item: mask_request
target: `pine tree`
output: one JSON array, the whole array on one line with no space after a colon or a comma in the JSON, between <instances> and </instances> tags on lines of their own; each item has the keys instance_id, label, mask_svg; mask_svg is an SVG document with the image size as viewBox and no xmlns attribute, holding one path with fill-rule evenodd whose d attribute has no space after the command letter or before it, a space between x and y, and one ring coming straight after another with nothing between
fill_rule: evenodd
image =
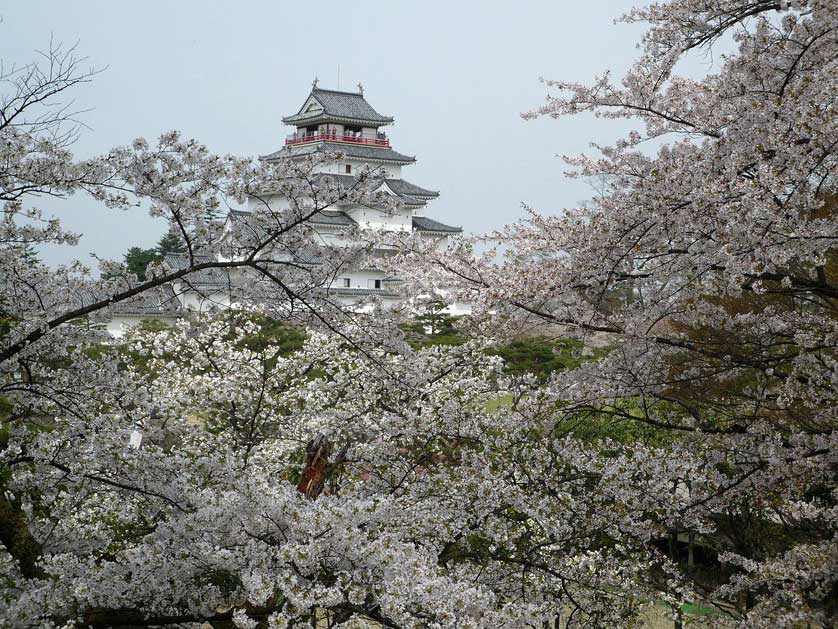
<instances>
[{"instance_id":1,"label":"pine tree","mask_svg":"<svg viewBox=\"0 0 838 629\"><path fill-rule=\"evenodd\" d=\"M125 264L129 272L135 274L140 281L145 281L146 277L146 270L149 264L160 260L162 256L154 249L145 249L135 246L128 249L124 257Z\"/></svg>"},{"instance_id":2,"label":"pine tree","mask_svg":"<svg viewBox=\"0 0 838 629\"><path fill-rule=\"evenodd\" d=\"M176 233L172 228L165 235L161 237L155 249L157 255L161 257L168 253L183 253L186 249L182 237Z\"/></svg>"},{"instance_id":3,"label":"pine tree","mask_svg":"<svg viewBox=\"0 0 838 629\"><path fill-rule=\"evenodd\" d=\"M40 263L40 259L37 252L31 243L26 243L23 247L21 256L28 266L32 267Z\"/></svg>"}]
</instances>

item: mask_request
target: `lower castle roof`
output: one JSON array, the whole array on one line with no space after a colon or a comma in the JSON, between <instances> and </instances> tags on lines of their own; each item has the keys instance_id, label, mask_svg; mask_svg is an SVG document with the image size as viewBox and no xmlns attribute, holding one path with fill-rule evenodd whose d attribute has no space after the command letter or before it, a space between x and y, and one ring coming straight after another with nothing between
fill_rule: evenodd
<instances>
[{"instance_id":1,"label":"lower castle roof","mask_svg":"<svg viewBox=\"0 0 838 629\"><path fill-rule=\"evenodd\" d=\"M356 221L343 211L335 210L321 210L312 216L307 222L316 225L343 227L351 227L357 225ZM453 234L462 232L462 227L449 225L424 216L412 216L412 228L419 231ZM229 220L248 222L251 212L238 210L231 210L228 215Z\"/></svg>"},{"instance_id":2,"label":"lower castle roof","mask_svg":"<svg viewBox=\"0 0 838 629\"><path fill-rule=\"evenodd\" d=\"M462 233L462 227L451 226L426 217L414 216L412 219L412 224L413 228L419 231L424 231L446 233Z\"/></svg>"},{"instance_id":3,"label":"lower castle roof","mask_svg":"<svg viewBox=\"0 0 838 629\"><path fill-rule=\"evenodd\" d=\"M261 157L261 159L269 161L278 159L287 156L293 157L309 155L317 153L341 154L348 158L358 159L366 161L371 161L402 164L409 164L415 162L416 158L402 154L388 147L382 147L336 142L319 141L298 145L290 145L272 153Z\"/></svg>"},{"instance_id":4,"label":"lower castle roof","mask_svg":"<svg viewBox=\"0 0 838 629\"><path fill-rule=\"evenodd\" d=\"M428 200L438 197L439 192L425 189L419 186L401 179L378 177L374 176L373 183L386 184L389 189L398 197L401 202L408 206L419 207L425 205ZM330 178L337 182L345 188L350 188L354 186L357 180L355 175L326 173L319 173L316 178Z\"/></svg>"}]
</instances>

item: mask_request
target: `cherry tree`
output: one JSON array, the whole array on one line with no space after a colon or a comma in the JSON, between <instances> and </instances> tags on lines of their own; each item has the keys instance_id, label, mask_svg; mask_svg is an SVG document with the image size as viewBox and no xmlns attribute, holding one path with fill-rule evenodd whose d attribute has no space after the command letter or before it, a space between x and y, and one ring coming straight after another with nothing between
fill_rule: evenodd
<instances>
[{"instance_id":1,"label":"cherry tree","mask_svg":"<svg viewBox=\"0 0 838 629\"><path fill-rule=\"evenodd\" d=\"M306 498L275 475L282 471L249 465L249 452L275 433L278 409L266 387L281 386L283 379L262 380L261 399L237 407L248 416L246 435L233 414L224 417L234 431L212 436L219 420L201 415L201 402L177 417L180 429L169 425L156 443L154 428L176 416L187 397L172 406L176 380L159 378L169 389L160 389L126 366L126 357L110 346L97 326L119 307L210 270L237 274L232 302L246 298L268 316L318 326L378 365L363 328L379 325L334 301L327 290L332 277L348 267L362 263L369 250L364 243L334 247L313 244L314 229L308 219L334 203L364 203L386 208L387 201L371 193L370 174L361 172L350 189L315 174L321 158L273 163L214 155L195 141L183 141L176 132L164 135L154 147L142 139L97 158L77 161L69 150L78 128L71 110L55 100L94 75L80 70L81 60L56 45L38 63L10 69L2 77L8 92L0 103L0 196L4 211L0 237L2 340L0 355L3 437L2 561L3 589L0 604L4 624L35 626L82 623L111 626L135 617L147 624L177 624L200 618L228 622L233 612L216 612L219 605L244 603L237 569L196 567L199 582L183 581L187 597L158 595L180 577L148 561L155 545L138 547L128 540L148 539L154 530L210 530L209 523L168 522L167 510L195 517L195 507L208 507L201 499L188 505L184 487L209 494L226 486L213 500L228 502L222 495L238 483L252 484L251 469L265 469L261 482L273 482L297 506ZM141 280L120 265L103 260L99 280L80 261L52 269L31 260L26 251L41 243L76 245L79 238L37 209L38 198L49 196L75 201L74 194L123 212L144 206L152 216L164 218L188 255L185 268L151 266ZM226 397L251 370L233 360L253 361L237 349L229 338L214 391ZM223 227L206 219L214 209L247 198L263 201L244 224ZM197 392L205 375L194 367L200 356L192 353L192 384L182 384L185 392ZM276 608L294 617L309 610L295 611L286 596ZM214 331L210 322L189 332L201 340ZM271 412L271 431L263 427L258 411L263 405ZM190 356L192 336L178 344L176 354ZM289 202L278 210L268 199L280 192ZM158 583L144 594L134 586L147 580ZM126 453L137 457L129 471L122 461ZM237 434L226 448L217 449L210 441L222 442ZM119 575L102 572L110 558ZM221 527L219 545L232 532ZM91 585L96 573L104 590ZM146 565L141 575L132 562ZM199 474L191 482L187 467ZM240 391L257 395L250 385ZM387 338L377 333L375 346ZM187 535L181 543L198 543ZM322 428L306 437L319 438Z\"/></svg>"},{"instance_id":2,"label":"cherry tree","mask_svg":"<svg viewBox=\"0 0 838 629\"><path fill-rule=\"evenodd\" d=\"M527 547L531 538L529 494L535 493L538 518L561 510L574 493L586 502L585 477L565 471L576 490L544 504L538 486L518 488L508 460L529 461L536 453L529 436L542 422L541 414L489 408L501 395L528 401L525 381L512 388L501 375L499 359L485 356L481 343L413 352L390 318L364 316L329 300L328 281L348 264L364 264L372 245L314 247L308 219L334 202L384 203L363 184L348 190L315 175L315 161L268 163L212 155L199 144L168 133L153 147L141 139L96 159L75 160L61 131L71 121L37 109L56 92L49 87L58 75L71 88L78 61L56 49L46 56L47 67L29 66L10 76L13 94L3 113L2 252L2 463L0 619L8 626L239 626L378 623L385 626L523 626L551 619L570 602L588 617L619 619L631 605L615 606L601 597L614 575L591 573L586 562L545 549L540 562L552 571L552 557L567 559L569 581L549 579L535 556L524 560L510 546ZM137 211L138 204L167 221L187 252L187 267L150 266L141 280L116 263L102 261L99 280L80 262L52 269L22 258L25 248L41 243L74 244L78 238L36 210L38 197L46 195L97 202L119 211ZM238 272L235 294L255 311L190 318L171 331L134 331L122 345L109 344L96 326L115 308L207 271ZM266 317L312 326L306 346L290 356L253 323ZM246 197L264 201L245 222L221 228L205 219L209 210ZM589 536L584 518L567 527L567 538ZM266 194L280 190L290 206L273 208ZM314 254L319 265L304 264Z\"/></svg>"},{"instance_id":3,"label":"cherry tree","mask_svg":"<svg viewBox=\"0 0 838 629\"><path fill-rule=\"evenodd\" d=\"M835 111L838 9L830 2L674 0L626 16L650 24L639 59L620 84L602 76L591 86L548 82L555 95L533 116L583 113L639 120L641 128L595 157L570 158L580 176L603 176L607 189L592 205L557 217L537 216L487 237L507 246L501 262L464 241L441 254L410 238L389 260L416 293L471 301L473 339L463 345L411 350L390 314L347 312L324 289L340 267L362 263L383 233L354 247L312 248L310 217L333 202L377 202L364 184L348 190L314 175L316 162L267 163L213 155L199 144L169 133L154 146L143 140L92 160L75 160L60 132L69 122L38 110L54 76L82 79L71 55L47 54L47 68L23 68L0 115L0 197L5 205L0 244L3 499L0 505L0 617L6 626L81 626L394 627L635 627L657 602L668 602L678 623L681 603L701 600L717 609L708 625L770 627L834 623L836 612L836 323ZM22 247L41 242L75 243L75 236L37 212L37 195L77 193L124 212L140 205L167 220L188 253L187 268L150 267L143 282L111 263L103 263L106 279L94 279L80 262L53 270L22 259ZM242 311L186 319L169 331L136 330L119 345L104 344L94 325L113 308L210 269L237 274ZM509 377L485 345L545 321L581 338L604 334L611 348L603 357L548 379ZM692 81L676 75L677 61L728 36L738 45L713 74ZM214 209L248 197L266 201L229 239L207 217ZM264 315L309 326L306 343L293 352L264 337ZM292 203L272 208L265 194L281 190Z\"/></svg>"},{"instance_id":4,"label":"cherry tree","mask_svg":"<svg viewBox=\"0 0 838 629\"><path fill-rule=\"evenodd\" d=\"M623 536L633 517L639 543L661 549L658 582L677 599L708 600L731 615L713 623L773 627L812 622L828 626L835 622L838 563L836 532L836 395L838 380L838 225L835 200L838 171L836 97L838 90L838 4L826 1L673 0L630 12L625 20L650 24L637 61L619 82L604 73L590 85L545 81L551 93L544 105L524 117L587 115L636 121L638 128L594 156L567 157L575 176L596 178L606 184L605 192L585 208L570 209L558 217L531 214L527 220L439 255L408 242L403 259L431 261L432 268L409 263L417 287L457 286L454 295L475 305L474 325L495 334L533 324L555 323L581 339L603 336L616 347L604 360L555 377L543 393L562 405L555 426L572 425L590 417L654 430L659 445L651 459L645 447L626 452L617 472L597 471L600 489L613 495L612 524ZM679 61L701 52L716 56L716 69L698 80L678 75ZM481 240L502 242L507 248L500 264L490 252L477 256L473 246ZM608 442L588 455L607 469L618 450ZM706 554L713 570L703 573L692 561L696 547ZM650 482L648 495L636 503L635 485ZM610 568L604 557L597 570Z\"/></svg>"},{"instance_id":5,"label":"cherry tree","mask_svg":"<svg viewBox=\"0 0 838 629\"><path fill-rule=\"evenodd\" d=\"M552 425L556 404L532 382L509 381L502 375L500 358L489 356L479 342L414 351L397 345L363 351L337 334L312 332L301 350L288 354L263 341L245 312L182 324L170 332L136 331L116 360L77 360L70 371L59 367L45 379L56 392L73 381L86 383L72 412L65 410L70 393L41 396L39 415L53 418L46 431L18 431L7 445L6 462L15 475L8 487L20 504L37 557L29 562L20 554L7 564L10 599L4 615L36 624L60 619L83 626L163 626L190 623L308 626L316 617L332 626L362 626L371 621L389 627L537 626L566 612L575 623L623 625L659 593L643 579L656 554L636 542L646 538L645 521L633 512L614 522L612 480L636 456L655 462L661 452L654 447L626 450L608 460L592 458L582 443ZM648 508L668 493L651 474L620 499ZM717 475L697 467L686 451L678 469L695 468L695 482L710 485ZM510 405L488 410L501 394L511 397ZM626 542L609 547L599 542L604 535Z\"/></svg>"}]
</instances>

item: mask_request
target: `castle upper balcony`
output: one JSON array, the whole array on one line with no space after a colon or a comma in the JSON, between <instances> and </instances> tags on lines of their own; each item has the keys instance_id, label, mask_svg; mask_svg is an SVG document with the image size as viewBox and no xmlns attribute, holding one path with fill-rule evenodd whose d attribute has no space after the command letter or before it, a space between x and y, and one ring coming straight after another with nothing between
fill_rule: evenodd
<instances>
[{"instance_id":1,"label":"castle upper balcony","mask_svg":"<svg viewBox=\"0 0 838 629\"><path fill-rule=\"evenodd\" d=\"M383 147L390 147L389 139L385 133L378 132L374 137L365 137L360 134L352 132L312 131L307 132L296 132L288 136L285 141L285 145L296 145L311 142L318 142L322 141L369 145Z\"/></svg>"}]
</instances>

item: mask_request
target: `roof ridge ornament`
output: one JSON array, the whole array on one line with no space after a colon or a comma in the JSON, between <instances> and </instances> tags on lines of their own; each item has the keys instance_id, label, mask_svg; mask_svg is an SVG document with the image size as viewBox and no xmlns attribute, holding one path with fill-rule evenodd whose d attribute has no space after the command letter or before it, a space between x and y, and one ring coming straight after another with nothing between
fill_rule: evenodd
<instances>
[{"instance_id":1,"label":"roof ridge ornament","mask_svg":"<svg viewBox=\"0 0 838 629\"><path fill-rule=\"evenodd\" d=\"M363 95L364 93L364 89L363 84L359 81L357 85L359 93L359 94Z\"/></svg>"},{"instance_id":2,"label":"roof ridge ornament","mask_svg":"<svg viewBox=\"0 0 838 629\"><path fill-rule=\"evenodd\" d=\"M315 77L312 82L312 89L317 89L319 81L319 80L315 75Z\"/></svg>"}]
</instances>

